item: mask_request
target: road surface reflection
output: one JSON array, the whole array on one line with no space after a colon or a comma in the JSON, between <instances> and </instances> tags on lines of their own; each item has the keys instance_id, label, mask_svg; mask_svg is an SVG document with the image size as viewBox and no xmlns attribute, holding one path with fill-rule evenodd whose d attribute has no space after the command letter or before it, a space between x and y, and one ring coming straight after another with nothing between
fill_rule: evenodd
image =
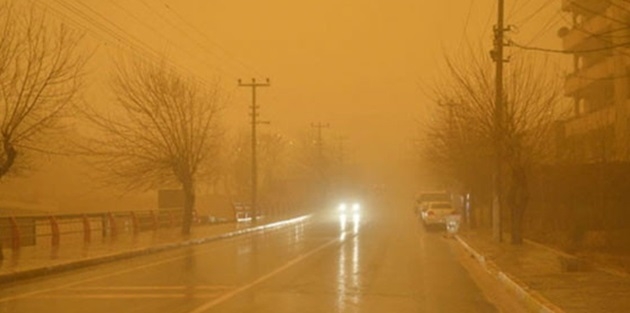
<instances>
[{"instance_id":1,"label":"road surface reflection","mask_svg":"<svg viewBox=\"0 0 630 313\"><path fill-rule=\"evenodd\" d=\"M342 312L346 312L348 303L355 307L359 302L359 291L360 281L359 270L360 266L359 247L359 235L361 220L361 214L355 212L350 217L346 214L340 214L339 218L340 228L340 240L342 244L338 262L338 271L337 275L338 291L337 307ZM349 260L347 256L347 250L352 252Z\"/></svg>"}]
</instances>

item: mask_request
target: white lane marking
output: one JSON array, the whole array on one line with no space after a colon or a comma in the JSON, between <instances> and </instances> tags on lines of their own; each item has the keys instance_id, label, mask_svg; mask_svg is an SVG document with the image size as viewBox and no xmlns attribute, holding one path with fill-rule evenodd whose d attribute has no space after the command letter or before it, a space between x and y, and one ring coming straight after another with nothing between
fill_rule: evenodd
<instances>
[{"instance_id":1,"label":"white lane marking","mask_svg":"<svg viewBox=\"0 0 630 313\"><path fill-rule=\"evenodd\" d=\"M190 294L184 293L179 293L175 294L171 293L138 294L115 293L111 294L64 294L66 295L58 294L39 295L34 297L36 299L160 299L171 298L169 299L178 298L201 298L205 299L210 298L214 298L221 294L219 291L214 293L194 293Z\"/></svg>"},{"instance_id":2,"label":"white lane marking","mask_svg":"<svg viewBox=\"0 0 630 313\"><path fill-rule=\"evenodd\" d=\"M127 273L146 268L158 265L175 261L181 259L189 257L190 256L178 256L151 263L144 264L139 266L133 267L127 269L114 272L81 280L76 281L69 283L50 288L42 289L35 291L20 294L0 299L0 303L21 299L44 293L65 289L78 285L85 283L107 278ZM194 255L199 255L207 253L210 253L210 251L205 251Z\"/></svg>"},{"instance_id":3,"label":"white lane marking","mask_svg":"<svg viewBox=\"0 0 630 313\"><path fill-rule=\"evenodd\" d=\"M310 257L320 251L335 243L339 242L339 238L335 238L321 245L314 249L291 260L282 266L262 276L250 283L242 286L227 293L222 296L204 304L188 313L201 313L255 286L269 279L282 272L305 259Z\"/></svg>"},{"instance_id":4,"label":"white lane marking","mask_svg":"<svg viewBox=\"0 0 630 313\"><path fill-rule=\"evenodd\" d=\"M118 290L145 291L160 290L167 291L171 290L175 291L182 290L222 290L231 289L235 286L221 285L192 285L190 286L182 285L180 286L117 286L75 287L65 289L63 290L76 291L114 291Z\"/></svg>"},{"instance_id":5,"label":"white lane marking","mask_svg":"<svg viewBox=\"0 0 630 313\"><path fill-rule=\"evenodd\" d=\"M16 300L26 298L45 293L65 289L85 283L103 279L151 267L191 257L188 255L183 255L158 261L157 262L149 263L134 267L102 275L80 280L50 288L41 289L36 291L28 292L2 298L0 298L0 303L2 303ZM279 222L267 225L279 226L290 221L294 221L301 222L310 217L310 216ZM192 254L196 256L210 253L221 247L211 247L213 248ZM227 243L227 241L218 241L221 243ZM252 235L257 232L251 231ZM240 238L238 237L232 237L231 239ZM259 230L263 231L264 229Z\"/></svg>"}]
</instances>

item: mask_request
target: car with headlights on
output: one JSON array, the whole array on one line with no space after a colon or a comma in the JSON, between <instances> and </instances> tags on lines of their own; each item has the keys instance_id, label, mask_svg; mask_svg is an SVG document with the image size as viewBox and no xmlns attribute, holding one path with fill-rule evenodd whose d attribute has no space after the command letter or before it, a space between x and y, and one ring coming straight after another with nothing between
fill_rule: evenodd
<instances>
[{"instance_id":1,"label":"car with headlights on","mask_svg":"<svg viewBox=\"0 0 630 313\"><path fill-rule=\"evenodd\" d=\"M341 215L353 215L360 214L361 208L361 204L358 202L341 202L338 206L338 213Z\"/></svg>"}]
</instances>

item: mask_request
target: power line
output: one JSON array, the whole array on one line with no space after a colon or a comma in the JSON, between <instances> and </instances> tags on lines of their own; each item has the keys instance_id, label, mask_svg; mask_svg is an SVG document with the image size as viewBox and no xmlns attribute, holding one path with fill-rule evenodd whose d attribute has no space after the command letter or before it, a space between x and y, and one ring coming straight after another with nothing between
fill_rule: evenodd
<instances>
[{"instance_id":1,"label":"power line","mask_svg":"<svg viewBox=\"0 0 630 313\"><path fill-rule=\"evenodd\" d=\"M516 15L517 14L531 3L531 0L525 1L520 4L520 7L519 4L520 0L514 0L512 3L511 8L507 15L509 19Z\"/></svg>"},{"instance_id":2,"label":"power line","mask_svg":"<svg viewBox=\"0 0 630 313\"><path fill-rule=\"evenodd\" d=\"M244 62L236 57L229 51L221 45L216 42L212 40L207 35L186 19L163 0L161 2L168 11L173 13L175 17L179 20L190 29L196 33L202 38L210 45L215 47L220 50L229 57L231 57L236 63L240 65L245 69L253 72L258 75L261 73L254 67Z\"/></svg>"},{"instance_id":3,"label":"power line","mask_svg":"<svg viewBox=\"0 0 630 313\"><path fill-rule=\"evenodd\" d=\"M617 19L593 10L579 3L574 1L573 3L572 1L572 5L590 13L600 16L611 21L619 23L623 25L630 26L627 22L620 20Z\"/></svg>"},{"instance_id":4,"label":"power line","mask_svg":"<svg viewBox=\"0 0 630 313\"><path fill-rule=\"evenodd\" d=\"M550 30L562 20L562 15L560 12L556 12L553 16L549 18L543 27L534 35L530 41L528 41L527 45L531 44L545 34Z\"/></svg>"},{"instance_id":5,"label":"power line","mask_svg":"<svg viewBox=\"0 0 630 313\"><path fill-rule=\"evenodd\" d=\"M522 19L517 21L518 22L514 22L514 24L524 24L528 22L535 16L550 5L550 4L555 2L558 0L547 0L546 2L537 9L534 11L529 15Z\"/></svg>"},{"instance_id":6,"label":"power line","mask_svg":"<svg viewBox=\"0 0 630 313\"><path fill-rule=\"evenodd\" d=\"M591 36L599 40L604 42L610 46L601 49L607 50L605 49L612 50L621 47L614 47L613 42L611 39L604 36L602 34L596 33L591 32L583 28L579 27L576 26L578 25L574 25L574 29L583 33ZM627 56L630 56L627 52L618 50L616 50L620 53ZM561 15L564 20L568 23L571 23L571 21L568 21L565 17ZM589 11L591 12L600 15L599 13L594 11ZM604 16L603 14L602 17Z\"/></svg>"},{"instance_id":7,"label":"power line","mask_svg":"<svg viewBox=\"0 0 630 313\"><path fill-rule=\"evenodd\" d=\"M604 51L608 51L612 49L630 46L630 42L628 42L621 44L606 47L590 49L578 50L566 50L554 49L538 47L533 47L519 44L514 41L510 40L509 45L525 50L545 52L553 53L572 54L579 54L594 53Z\"/></svg>"},{"instance_id":8,"label":"power line","mask_svg":"<svg viewBox=\"0 0 630 313\"><path fill-rule=\"evenodd\" d=\"M203 84L208 85L207 81L186 68L165 58L155 49L126 31L103 15L83 3L77 2L102 20L100 21L76 6L63 0L54 0L64 11L60 10L52 6L50 2L41 0L40 2L64 17L71 20L80 27L89 30L98 37L108 42L123 46L129 48L130 52L138 55L140 54L150 58L155 63L162 63L167 62L169 66L176 68L187 73ZM68 12L92 26L91 28L71 18L68 14L62 11ZM109 40L93 30L95 29L110 38ZM108 26L108 24L113 26L117 31ZM112 43L111 39L115 40Z\"/></svg>"},{"instance_id":9,"label":"power line","mask_svg":"<svg viewBox=\"0 0 630 313\"><path fill-rule=\"evenodd\" d=\"M160 37L168 41L168 38L165 37L162 32L157 31L154 27L150 25L127 10L114 1L112 0L109 1L122 11L129 15L135 20L149 29L154 33ZM178 46L180 49L182 51L188 55L193 58L198 58L198 56L190 51L183 48L183 46ZM216 67L210 64L203 58L199 59L207 65L212 68L220 72L225 72L220 68Z\"/></svg>"},{"instance_id":10,"label":"power line","mask_svg":"<svg viewBox=\"0 0 630 313\"><path fill-rule=\"evenodd\" d=\"M466 37L467 30L470 19L473 6L473 0L470 0L469 4L468 11L465 22L462 34L462 37L459 44L458 50L461 49L461 45L463 44L464 40Z\"/></svg>"},{"instance_id":11,"label":"power line","mask_svg":"<svg viewBox=\"0 0 630 313\"><path fill-rule=\"evenodd\" d=\"M623 28L612 30L605 33L593 33L575 25L574 24L574 29L610 44L605 47L589 49L571 50L555 49L539 47L533 47L528 44L524 45L519 44L513 41L508 42L513 46L525 50L545 52L550 53L573 54L581 54L594 53L616 49L630 46L630 42L626 42L619 44L611 44L614 43L603 35L624 30ZM582 9L612 21L628 25L623 22L585 7L579 4L575 3L572 4ZM629 55L624 51L619 52L625 55ZM561 15L560 16L567 22L569 22Z\"/></svg>"},{"instance_id":12,"label":"power line","mask_svg":"<svg viewBox=\"0 0 630 313\"><path fill-rule=\"evenodd\" d=\"M484 27L483 28L483 32L482 37L485 37L488 29L490 29L490 25L492 20L494 9L495 11L496 5L494 1L491 9Z\"/></svg>"},{"instance_id":13,"label":"power line","mask_svg":"<svg viewBox=\"0 0 630 313\"><path fill-rule=\"evenodd\" d=\"M630 10L622 6L611 0L607 0L607 2L611 5L616 7L626 12L626 13L630 13ZM628 3L627 0L626 2Z\"/></svg>"},{"instance_id":14,"label":"power line","mask_svg":"<svg viewBox=\"0 0 630 313\"><path fill-rule=\"evenodd\" d=\"M608 76L599 78L585 76L573 73L569 76L579 78L592 81L604 81L613 80L622 79L630 77L630 75L626 74L627 75Z\"/></svg>"},{"instance_id":15,"label":"power line","mask_svg":"<svg viewBox=\"0 0 630 313\"><path fill-rule=\"evenodd\" d=\"M182 34L190 40L194 44L206 53L213 55L218 58L220 56L210 49L209 49L202 44L198 40L191 36L189 32L186 31L150 5L144 0L140 0L143 5L153 14L163 21L175 30ZM216 65L212 65L208 62L206 58L203 58L204 62L213 68L221 72L226 73L226 71ZM183 50L183 46L179 48Z\"/></svg>"}]
</instances>

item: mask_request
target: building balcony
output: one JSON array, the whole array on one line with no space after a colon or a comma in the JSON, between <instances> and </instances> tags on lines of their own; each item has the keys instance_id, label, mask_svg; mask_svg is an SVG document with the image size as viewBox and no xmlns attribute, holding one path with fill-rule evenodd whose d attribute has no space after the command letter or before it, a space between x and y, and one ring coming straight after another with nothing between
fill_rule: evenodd
<instances>
[{"instance_id":1,"label":"building balcony","mask_svg":"<svg viewBox=\"0 0 630 313\"><path fill-rule=\"evenodd\" d=\"M579 92L592 86L597 82L604 80L609 80L614 74L614 58L609 57L589 67L581 69L578 72L570 74L565 78L564 91L565 96L574 96Z\"/></svg>"},{"instance_id":2,"label":"building balcony","mask_svg":"<svg viewBox=\"0 0 630 313\"><path fill-rule=\"evenodd\" d=\"M563 46L563 50L582 50L603 47L606 43L606 41L593 34L602 34L608 32L611 26L611 21L603 16L594 16L578 25L575 25L562 36Z\"/></svg>"},{"instance_id":3,"label":"building balcony","mask_svg":"<svg viewBox=\"0 0 630 313\"><path fill-rule=\"evenodd\" d=\"M564 121L564 134L566 137L577 136L588 133L592 131L606 127L615 123L615 106L611 106L595 111Z\"/></svg>"},{"instance_id":4,"label":"building balcony","mask_svg":"<svg viewBox=\"0 0 630 313\"><path fill-rule=\"evenodd\" d=\"M585 14L589 15L594 13L592 12L602 12L611 5L610 1L596 0L562 0L562 10L569 12L575 12L579 14Z\"/></svg>"}]
</instances>

